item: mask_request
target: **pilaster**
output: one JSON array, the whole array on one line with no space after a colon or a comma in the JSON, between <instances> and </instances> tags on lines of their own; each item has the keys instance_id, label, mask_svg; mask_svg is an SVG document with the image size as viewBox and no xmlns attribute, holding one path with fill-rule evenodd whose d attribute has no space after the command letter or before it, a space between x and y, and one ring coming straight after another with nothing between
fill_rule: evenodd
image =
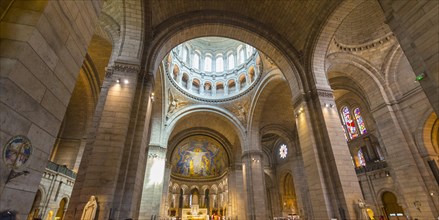
<instances>
[{"instance_id":1,"label":"pilaster","mask_svg":"<svg viewBox=\"0 0 439 220\"><path fill-rule=\"evenodd\" d=\"M130 118L138 80L139 67L134 65L127 65L119 63L113 67L108 69L101 94L103 99L99 101L95 115L94 124L96 127L91 129L93 136L92 140L88 141L84 151L83 163L80 167L77 181L69 207L67 218L76 219L81 217L83 206L93 194L97 199L99 208L99 212L95 219L106 219L111 218L114 212L113 208L113 202L116 190L120 168L123 158L122 156L125 150L125 142L127 138Z\"/></svg>"},{"instance_id":2,"label":"pilaster","mask_svg":"<svg viewBox=\"0 0 439 220\"><path fill-rule=\"evenodd\" d=\"M160 207L162 198L164 182L164 178L166 167L165 168L166 152L167 149L161 146L153 145L149 145L147 152L148 158L146 163L146 167L144 179L143 184L143 188L140 205L139 215L138 220L148 220L154 217L154 216L158 218L160 215Z\"/></svg>"},{"instance_id":3,"label":"pilaster","mask_svg":"<svg viewBox=\"0 0 439 220\"><path fill-rule=\"evenodd\" d=\"M265 177L263 169L263 155L261 151L251 150L243 153L242 159L243 165L243 173L244 183L243 183L247 197L247 207L246 211L248 220L261 219L267 219L268 217L266 206L267 208L265 181Z\"/></svg>"},{"instance_id":4,"label":"pilaster","mask_svg":"<svg viewBox=\"0 0 439 220\"><path fill-rule=\"evenodd\" d=\"M295 106L296 123L304 164L304 171L309 189L312 216L308 217L315 219L327 219L336 217L340 219L357 219L357 214L355 210L358 199L362 198L361 192L355 172L352 166L348 147L343 137L339 116L336 109L332 91L322 90L315 90L303 95L296 101Z\"/></svg>"}]
</instances>

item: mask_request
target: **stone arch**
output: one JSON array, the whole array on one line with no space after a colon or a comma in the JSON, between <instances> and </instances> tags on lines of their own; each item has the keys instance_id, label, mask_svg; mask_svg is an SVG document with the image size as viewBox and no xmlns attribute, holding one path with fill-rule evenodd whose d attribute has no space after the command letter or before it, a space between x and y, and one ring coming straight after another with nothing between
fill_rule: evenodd
<instances>
[{"instance_id":1,"label":"stone arch","mask_svg":"<svg viewBox=\"0 0 439 220\"><path fill-rule=\"evenodd\" d=\"M263 109L264 105L268 99L271 91L275 89L283 83L286 83L279 69L276 69L265 76L261 81L256 89L257 89L253 99L251 101L249 112L249 121L247 126L248 128L249 140L260 140L259 134L261 118L263 114ZM248 143L251 145L257 146L261 143Z\"/></svg>"},{"instance_id":2,"label":"stone arch","mask_svg":"<svg viewBox=\"0 0 439 220\"><path fill-rule=\"evenodd\" d=\"M314 45L312 54L313 54L311 62L313 76L316 83L316 87L324 89L330 89L329 83L327 79L325 68L325 62L329 46L332 41L334 35L338 28L346 17L350 14L349 13L361 3L364 1L360 0L348 0L342 2L326 20L326 23L321 30Z\"/></svg>"},{"instance_id":3,"label":"stone arch","mask_svg":"<svg viewBox=\"0 0 439 220\"><path fill-rule=\"evenodd\" d=\"M240 145L243 146L245 135L245 130L239 119L230 112L215 106L209 105L193 105L188 107L177 110L174 117L169 118L167 125L166 132L167 134L171 134L167 137L164 137L163 143L167 143L172 133L175 133L175 129L179 123L185 119L197 114L206 114L212 116L217 119L224 123L231 128L234 133L238 136Z\"/></svg>"},{"instance_id":4,"label":"stone arch","mask_svg":"<svg viewBox=\"0 0 439 220\"><path fill-rule=\"evenodd\" d=\"M416 146L418 146L418 150L422 158L429 157L436 159L439 159L439 121L437 115L431 110L427 110L423 115L417 126L416 130L415 135Z\"/></svg>"},{"instance_id":5,"label":"stone arch","mask_svg":"<svg viewBox=\"0 0 439 220\"><path fill-rule=\"evenodd\" d=\"M207 15L203 13L203 19L199 19L197 13L185 14L181 14L165 21L157 27L157 36L152 43L153 47L149 50L149 55L146 60L147 72L155 74L157 68L165 55L173 48L181 43L196 37L210 36L214 36L230 38L244 42L267 54L277 65L281 69L290 85L293 94L301 94L303 90L303 85L306 85L307 78L303 72L299 61L297 57L298 52L280 36L271 35L260 33L261 29L264 25L252 23L245 19L231 18L238 15L229 16L224 16L224 12L214 12Z\"/></svg>"},{"instance_id":6,"label":"stone arch","mask_svg":"<svg viewBox=\"0 0 439 220\"><path fill-rule=\"evenodd\" d=\"M219 142L224 148L228 157L227 160L231 164L232 164L234 159L233 156L233 151L231 143L227 140L227 138L218 132L210 129L204 128L192 128L194 129L184 130L182 131L172 137L172 142L168 143L168 149L166 157L168 161L171 161L174 150L177 148L180 142L191 136L198 135L202 135L210 137L215 140Z\"/></svg>"},{"instance_id":7,"label":"stone arch","mask_svg":"<svg viewBox=\"0 0 439 220\"><path fill-rule=\"evenodd\" d=\"M120 29L121 29L120 25L113 17L103 11L105 11L104 9L101 13L99 20L99 25L97 25L97 33L99 29L102 29L106 36L102 36L104 37L112 43L113 47L113 48L110 59L107 66L111 66L113 64L119 53L121 42ZM102 35L104 34L99 34Z\"/></svg>"},{"instance_id":8,"label":"stone arch","mask_svg":"<svg viewBox=\"0 0 439 220\"><path fill-rule=\"evenodd\" d=\"M363 91L363 96L366 98L371 110L373 109L381 104L386 103L390 103L387 94L387 90L382 84L383 78L375 68L366 61L359 57L354 55L343 54L337 53L333 53L328 56L328 65L327 69L328 75L328 79L331 80L331 78L339 77L343 76L348 78L352 81L357 83L358 87Z\"/></svg>"}]
</instances>

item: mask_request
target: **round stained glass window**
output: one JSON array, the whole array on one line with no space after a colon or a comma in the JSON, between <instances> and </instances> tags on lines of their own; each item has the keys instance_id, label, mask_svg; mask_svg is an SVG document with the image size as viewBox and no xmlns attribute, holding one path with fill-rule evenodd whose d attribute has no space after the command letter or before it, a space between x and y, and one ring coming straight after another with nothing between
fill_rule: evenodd
<instances>
[{"instance_id":1,"label":"round stained glass window","mask_svg":"<svg viewBox=\"0 0 439 220\"><path fill-rule=\"evenodd\" d=\"M288 154L288 150L286 145L284 144L283 143L280 147L279 152L280 158L286 158L287 154Z\"/></svg>"},{"instance_id":2,"label":"round stained glass window","mask_svg":"<svg viewBox=\"0 0 439 220\"><path fill-rule=\"evenodd\" d=\"M11 168L17 168L23 165L27 162L31 155L32 151L32 146L30 141L27 137L18 135L12 138L8 142L5 146L3 152L3 159L6 165Z\"/></svg>"}]
</instances>

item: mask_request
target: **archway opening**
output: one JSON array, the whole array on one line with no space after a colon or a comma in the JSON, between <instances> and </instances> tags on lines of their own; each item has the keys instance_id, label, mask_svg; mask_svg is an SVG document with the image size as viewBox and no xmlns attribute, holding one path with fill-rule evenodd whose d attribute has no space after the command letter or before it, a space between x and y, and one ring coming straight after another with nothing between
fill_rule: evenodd
<instances>
[{"instance_id":1,"label":"archway opening","mask_svg":"<svg viewBox=\"0 0 439 220\"><path fill-rule=\"evenodd\" d=\"M387 191L382 194L382 201L384 210L388 218L389 219L391 220L396 219L394 220L401 219L405 219L404 215L404 211L402 207L398 204L397 197L391 192L390 192Z\"/></svg>"}]
</instances>

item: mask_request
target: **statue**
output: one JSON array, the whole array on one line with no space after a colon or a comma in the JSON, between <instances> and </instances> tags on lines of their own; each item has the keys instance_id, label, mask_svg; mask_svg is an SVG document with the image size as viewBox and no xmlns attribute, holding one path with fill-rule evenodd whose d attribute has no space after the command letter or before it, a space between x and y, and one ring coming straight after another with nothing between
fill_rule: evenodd
<instances>
[{"instance_id":1,"label":"statue","mask_svg":"<svg viewBox=\"0 0 439 220\"><path fill-rule=\"evenodd\" d=\"M81 220L94 220L95 218L97 208L97 204L95 196L91 196L89 200L85 206L83 210L82 217L81 215Z\"/></svg>"},{"instance_id":2,"label":"statue","mask_svg":"<svg viewBox=\"0 0 439 220\"><path fill-rule=\"evenodd\" d=\"M358 202L358 212L359 218L357 219L361 220L365 219L365 220L369 219L367 213L367 206L365 202L360 198L357 202Z\"/></svg>"}]
</instances>

